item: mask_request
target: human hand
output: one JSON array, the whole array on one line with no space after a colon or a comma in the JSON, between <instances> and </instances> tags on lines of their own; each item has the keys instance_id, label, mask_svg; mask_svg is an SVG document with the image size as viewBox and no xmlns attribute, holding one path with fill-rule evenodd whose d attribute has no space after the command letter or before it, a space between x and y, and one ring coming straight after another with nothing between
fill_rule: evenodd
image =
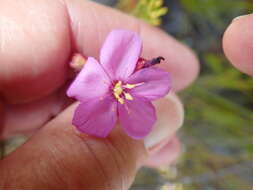
<instances>
[{"instance_id":1,"label":"human hand","mask_svg":"<svg viewBox=\"0 0 253 190\"><path fill-rule=\"evenodd\" d=\"M171 73L173 81L173 88L175 92L186 87L196 78L198 71L198 61L189 49L185 47L161 31L133 18L106 7L85 0L67 0L63 1L57 0L25 0L21 1L13 0L2 0L0 6L0 123L2 138L25 132L33 132L40 128L26 143L0 162L0 189L44 189L93 189L108 189L112 190L127 189L131 184L138 168L143 165L149 156L155 152L165 153L163 147L173 146L175 131L182 125L183 116L182 105L175 95L169 95L166 99L157 101L156 105L158 114L158 120L156 128L144 142L131 139L122 133L120 129L115 129L107 139L100 139L91 137L78 133L71 125L75 104L69 106L69 100L65 95L65 87L68 82L68 74L69 70L68 63L73 52L79 52L85 55L97 57L100 48L106 36L112 29L119 28L129 29L139 32L144 42L143 57L150 58L160 55L166 57L166 63L162 66ZM172 156L175 151L174 147L165 150Z\"/></svg>"},{"instance_id":2,"label":"human hand","mask_svg":"<svg viewBox=\"0 0 253 190\"><path fill-rule=\"evenodd\" d=\"M249 14L251 15L247 15L235 18L231 24L226 31L224 35L223 41L223 45L224 51L227 57L234 66L243 72L249 75L253 76L253 27L253 14Z\"/></svg>"}]
</instances>

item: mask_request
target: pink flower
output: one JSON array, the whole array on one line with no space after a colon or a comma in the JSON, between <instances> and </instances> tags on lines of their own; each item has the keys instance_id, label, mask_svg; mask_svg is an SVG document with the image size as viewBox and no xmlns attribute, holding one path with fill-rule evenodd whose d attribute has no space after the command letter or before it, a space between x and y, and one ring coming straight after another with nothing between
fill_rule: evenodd
<instances>
[{"instance_id":1,"label":"pink flower","mask_svg":"<svg viewBox=\"0 0 253 190\"><path fill-rule=\"evenodd\" d=\"M100 64L96 59L89 57L84 67L71 85L67 92L68 97L73 97L81 102L74 114L73 123L78 130L87 134L99 137L106 137L113 128L119 119L121 126L128 135L135 139L140 139L146 136L151 130L156 120L156 115L154 107L150 102L166 95L170 89L170 80L168 72L161 70L150 65L136 70L137 64L142 48L142 43L140 37L134 32L123 30L114 30L108 36L100 52Z\"/></svg>"}]
</instances>

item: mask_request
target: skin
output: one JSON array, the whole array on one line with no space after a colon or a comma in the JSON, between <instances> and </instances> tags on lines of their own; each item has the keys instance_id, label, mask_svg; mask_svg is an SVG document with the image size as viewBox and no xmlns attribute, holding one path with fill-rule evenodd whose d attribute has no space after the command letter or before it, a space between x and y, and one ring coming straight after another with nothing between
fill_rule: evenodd
<instances>
[{"instance_id":1,"label":"skin","mask_svg":"<svg viewBox=\"0 0 253 190\"><path fill-rule=\"evenodd\" d=\"M70 100L65 97L65 89L69 82L68 78L69 74L68 62L73 52L77 52L98 58L100 48L108 32L115 28L120 28L133 30L139 33L144 41L143 56L148 59L161 55L165 57L166 61L162 66L171 73L173 81L173 91L181 90L188 86L197 76L199 69L198 61L190 49L181 44L160 30L115 10L85 0L2 0L0 4L0 129L3 138L11 135L17 128L20 132L41 127L26 143L0 162L0 189L42 189L53 190L62 189L124 190L129 188L137 171L149 156L149 150L145 148L143 141L136 141L126 136L118 127L105 139L99 139L80 134L71 125L74 110L77 104L68 105ZM183 115L182 111L178 111L174 105L182 106L177 98L169 99L172 109L167 117L173 117L175 122L170 130L175 131L182 119Z\"/></svg>"},{"instance_id":2,"label":"skin","mask_svg":"<svg viewBox=\"0 0 253 190\"><path fill-rule=\"evenodd\" d=\"M243 72L250 75L251 76L253 76L253 64L252 60L253 56L252 52L253 52L253 19L253 14L249 14L249 15L239 17L232 22L232 23L227 29L224 35L223 44L224 51L227 57L234 66Z\"/></svg>"}]
</instances>

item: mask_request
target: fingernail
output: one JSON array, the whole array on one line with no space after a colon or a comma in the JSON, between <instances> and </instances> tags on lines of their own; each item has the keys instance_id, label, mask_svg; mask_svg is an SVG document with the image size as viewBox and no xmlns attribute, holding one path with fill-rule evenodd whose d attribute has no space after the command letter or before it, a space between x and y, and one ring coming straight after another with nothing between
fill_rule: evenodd
<instances>
[{"instance_id":1,"label":"fingernail","mask_svg":"<svg viewBox=\"0 0 253 190\"><path fill-rule=\"evenodd\" d=\"M182 126L184 117L184 112L182 104L176 95L172 93L169 94L169 95L162 99L157 101L154 103L156 108L157 116L157 121L154 127L152 132L144 139L144 143L147 149L149 149L157 145L163 141L165 139L169 137L172 137L178 129Z\"/></svg>"},{"instance_id":2,"label":"fingernail","mask_svg":"<svg viewBox=\"0 0 253 190\"><path fill-rule=\"evenodd\" d=\"M233 22L237 21L247 16L248 16L248 14L246 15L242 15L234 18L232 21Z\"/></svg>"},{"instance_id":3,"label":"fingernail","mask_svg":"<svg viewBox=\"0 0 253 190\"><path fill-rule=\"evenodd\" d=\"M167 167L173 164L175 164L179 156L181 155L182 151L182 147L181 143L176 136L173 136L168 142L159 149L155 150L151 152L149 157L146 161L144 165L152 168L156 168Z\"/></svg>"}]
</instances>

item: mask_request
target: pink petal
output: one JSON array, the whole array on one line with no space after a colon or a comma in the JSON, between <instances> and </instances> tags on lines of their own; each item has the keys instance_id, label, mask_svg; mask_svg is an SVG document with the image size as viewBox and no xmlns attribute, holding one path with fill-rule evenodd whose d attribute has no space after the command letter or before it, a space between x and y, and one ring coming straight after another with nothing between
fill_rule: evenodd
<instances>
[{"instance_id":1,"label":"pink petal","mask_svg":"<svg viewBox=\"0 0 253 190\"><path fill-rule=\"evenodd\" d=\"M117 120L117 103L109 96L102 100L96 99L98 100L93 100L81 103L76 110L74 116L72 123L76 126L78 130L84 133L98 137L106 137L115 125L115 124Z\"/></svg>"},{"instance_id":2,"label":"pink petal","mask_svg":"<svg viewBox=\"0 0 253 190\"><path fill-rule=\"evenodd\" d=\"M109 78L102 67L95 59L90 57L87 61L85 65L74 81L69 88L67 92L68 97L73 97L80 101L86 101L90 99L95 99L104 97L107 92L108 94L110 83L111 83Z\"/></svg>"},{"instance_id":3,"label":"pink petal","mask_svg":"<svg viewBox=\"0 0 253 190\"><path fill-rule=\"evenodd\" d=\"M100 61L103 66L112 79L117 80L123 80L130 76L133 72L136 66L137 61L140 55L142 47L142 42L139 36L135 33L130 31L124 30L113 30L108 36L101 50L100 55Z\"/></svg>"},{"instance_id":4,"label":"pink petal","mask_svg":"<svg viewBox=\"0 0 253 190\"><path fill-rule=\"evenodd\" d=\"M133 98L135 99L131 101L126 100L124 104L118 104L119 117L120 123L122 127L128 135L135 139L139 139L143 138L148 135L152 128L156 120L156 115L154 106L148 101L137 98Z\"/></svg>"},{"instance_id":5,"label":"pink petal","mask_svg":"<svg viewBox=\"0 0 253 190\"><path fill-rule=\"evenodd\" d=\"M158 68L145 68L147 69L142 69L138 71L128 78L127 83L134 84L143 83L143 84L132 89L130 93L135 96L145 97L149 100L154 100L160 98L164 96L168 93L171 88L171 82L170 78L169 73L162 70Z\"/></svg>"}]
</instances>

